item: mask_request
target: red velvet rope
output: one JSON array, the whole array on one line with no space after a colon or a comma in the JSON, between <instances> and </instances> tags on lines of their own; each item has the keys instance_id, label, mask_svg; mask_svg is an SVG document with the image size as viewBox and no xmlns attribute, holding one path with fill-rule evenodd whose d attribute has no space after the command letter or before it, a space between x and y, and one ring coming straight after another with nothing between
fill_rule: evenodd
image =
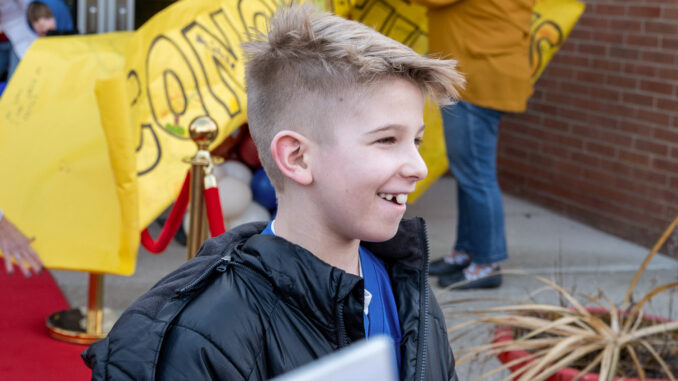
<instances>
[{"instance_id":1,"label":"red velvet rope","mask_svg":"<svg viewBox=\"0 0 678 381\"><path fill-rule=\"evenodd\" d=\"M165 250L176 233L181 224L189 202L190 170L187 174L179 195L161 232L157 241L154 241L147 229L144 229L141 234L141 242L145 249L154 254L162 253Z\"/></svg>"},{"instance_id":2,"label":"red velvet rope","mask_svg":"<svg viewBox=\"0 0 678 381\"><path fill-rule=\"evenodd\" d=\"M207 214L210 232L212 237L219 236L225 232L224 220L223 220L219 196L218 189L217 187L211 187L204 190L204 195Z\"/></svg>"}]
</instances>

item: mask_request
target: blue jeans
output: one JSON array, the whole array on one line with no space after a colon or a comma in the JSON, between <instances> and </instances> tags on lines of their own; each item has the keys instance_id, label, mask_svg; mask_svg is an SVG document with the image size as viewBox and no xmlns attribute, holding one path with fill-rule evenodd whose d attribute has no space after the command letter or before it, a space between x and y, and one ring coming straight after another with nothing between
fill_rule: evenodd
<instances>
[{"instance_id":1,"label":"blue jeans","mask_svg":"<svg viewBox=\"0 0 678 381\"><path fill-rule=\"evenodd\" d=\"M461 101L455 105L443 107L442 112L447 151L450 167L457 181L458 195L458 217L456 250L468 253L475 264L487 264L499 262L508 258L506 244L502 198L497 179L496 154L499 121L502 112Z\"/></svg>"},{"instance_id":2,"label":"blue jeans","mask_svg":"<svg viewBox=\"0 0 678 381\"><path fill-rule=\"evenodd\" d=\"M18 65L19 59L14 51L10 42L9 41L0 42L0 76L6 70L8 71L7 80L8 81Z\"/></svg>"}]
</instances>

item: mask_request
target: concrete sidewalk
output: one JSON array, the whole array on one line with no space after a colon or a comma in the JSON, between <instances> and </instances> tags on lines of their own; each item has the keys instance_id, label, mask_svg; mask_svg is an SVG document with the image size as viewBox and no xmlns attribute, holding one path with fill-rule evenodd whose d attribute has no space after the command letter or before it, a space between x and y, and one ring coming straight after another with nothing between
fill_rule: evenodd
<instances>
[{"instance_id":1,"label":"concrete sidewalk","mask_svg":"<svg viewBox=\"0 0 678 381\"><path fill-rule=\"evenodd\" d=\"M649 249L596 230L514 197L504 195L509 260L502 264L502 269L518 269L544 276L580 293L593 296L602 291L612 300L619 303L623 298L629 283ZM104 302L107 307L121 311L163 276L185 261L185 248L173 242L166 252L160 255L153 255L140 248L136 274L130 277L106 276ZM427 221L432 260L439 258L451 249L456 236L456 187L452 178L444 177L416 202L408 208L407 216L424 216ZM451 291L441 290L436 287L436 279L431 279L437 298L448 316L448 328L459 321L456 313L472 308L478 304L454 302L462 298L491 297L510 299L522 299L543 285L528 276L504 276L504 284L496 290ZM662 284L678 280L678 261L658 254L651 262L636 289L636 295ZM87 274L52 270L54 276L71 304L75 306L86 305ZM659 294L645 313L678 317L678 292ZM487 362L477 361L459 367L460 380L467 380L497 366L496 359ZM468 335L464 340L452 343L454 351L488 339L489 330ZM541 295L548 301L554 298L554 293Z\"/></svg>"}]
</instances>

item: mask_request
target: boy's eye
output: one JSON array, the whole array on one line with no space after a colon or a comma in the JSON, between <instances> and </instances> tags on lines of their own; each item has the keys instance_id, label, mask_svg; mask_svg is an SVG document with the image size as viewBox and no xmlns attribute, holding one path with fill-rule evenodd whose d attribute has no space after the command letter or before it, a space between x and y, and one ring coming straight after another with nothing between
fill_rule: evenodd
<instances>
[{"instance_id":1,"label":"boy's eye","mask_svg":"<svg viewBox=\"0 0 678 381\"><path fill-rule=\"evenodd\" d=\"M383 144L394 144L396 141L395 137L387 137L376 140L376 143Z\"/></svg>"},{"instance_id":2,"label":"boy's eye","mask_svg":"<svg viewBox=\"0 0 678 381\"><path fill-rule=\"evenodd\" d=\"M423 142L423 139L421 138L415 138L414 142L416 147L420 147Z\"/></svg>"}]
</instances>

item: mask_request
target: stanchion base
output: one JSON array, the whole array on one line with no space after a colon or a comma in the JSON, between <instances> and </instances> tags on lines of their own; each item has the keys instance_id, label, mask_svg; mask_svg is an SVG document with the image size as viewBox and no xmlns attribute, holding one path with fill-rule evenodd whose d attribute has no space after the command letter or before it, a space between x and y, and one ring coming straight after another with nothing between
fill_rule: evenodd
<instances>
[{"instance_id":1,"label":"stanchion base","mask_svg":"<svg viewBox=\"0 0 678 381\"><path fill-rule=\"evenodd\" d=\"M86 311L83 312L84 308L75 308L73 309L59 311L52 314L46 319L46 326L49 334L52 338L72 343L89 345L105 337L107 333L97 334L87 333L86 328L86 322L87 318Z\"/></svg>"}]
</instances>

